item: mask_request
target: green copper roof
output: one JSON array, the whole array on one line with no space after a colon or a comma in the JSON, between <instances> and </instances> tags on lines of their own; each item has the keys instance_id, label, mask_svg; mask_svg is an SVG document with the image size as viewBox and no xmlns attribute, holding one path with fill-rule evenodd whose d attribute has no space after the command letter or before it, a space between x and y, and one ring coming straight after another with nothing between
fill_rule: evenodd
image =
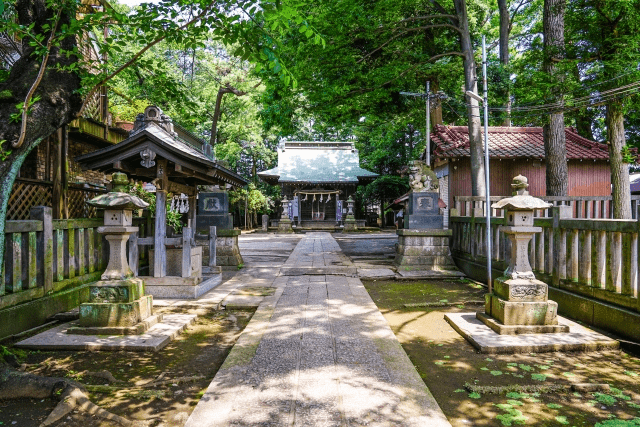
<instances>
[{"instance_id":1,"label":"green copper roof","mask_svg":"<svg viewBox=\"0 0 640 427\"><path fill-rule=\"evenodd\" d=\"M278 147L278 167L258 173L261 178L270 183L302 182L319 183L358 183L359 180L376 178L378 174L362 169L359 165L359 155L353 144L348 142L286 142Z\"/></svg>"}]
</instances>

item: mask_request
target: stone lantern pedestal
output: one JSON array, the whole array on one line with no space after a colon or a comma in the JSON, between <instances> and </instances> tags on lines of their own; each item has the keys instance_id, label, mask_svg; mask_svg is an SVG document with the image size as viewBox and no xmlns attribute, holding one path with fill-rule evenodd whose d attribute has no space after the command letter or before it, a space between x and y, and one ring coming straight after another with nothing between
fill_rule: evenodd
<instances>
[{"instance_id":1,"label":"stone lantern pedestal","mask_svg":"<svg viewBox=\"0 0 640 427\"><path fill-rule=\"evenodd\" d=\"M109 258L108 265L100 280L89 287L89 301L79 306L79 327L68 328L67 333L73 334L96 335L127 335L144 333L148 328L162 319L161 315L152 316L153 297L144 293L144 281L135 277L127 262L126 253L126 243L130 235L139 229L132 226L132 210L147 207L147 203L125 192L126 174L116 173L113 176L113 191L95 198L88 202L90 205L105 209L104 220L106 225L98 228L98 232L104 235L109 244Z\"/></svg>"},{"instance_id":2,"label":"stone lantern pedestal","mask_svg":"<svg viewBox=\"0 0 640 427\"><path fill-rule=\"evenodd\" d=\"M358 231L357 224L353 211L355 202L351 195L347 200L347 215L344 222L343 233L353 232Z\"/></svg>"},{"instance_id":3,"label":"stone lantern pedestal","mask_svg":"<svg viewBox=\"0 0 640 427\"><path fill-rule=\"evenodd\" d=\"M286 197L282 201L283 211L278 225L278 229L277 233L287 233L285 234L293 233L292 222L288 215L288 210L289 202Z\"/></svg>"},{"instance_id":4,"label":"stone lantern pedestal","mask_svg":"<svg viewBox=\"0 0 640 427\"><path fill-rule=\"evenodd\" d=\"M548 299L548 284L536 279L528 260L528 246L534 234L541 232L542 228L534 226L534 209L546 209L552 205L528 195L526 177L517 176L512 185L517 191L514 197L504 199L492 205L492 207L506 210L507 225L499 227L508 237L511 243L510 263L503 276L494 280L493 291L485 296L485 313L477 313L477 318L499 334L555 333L562 332L569 332L569 327L565 325L558 325L557 303Z\"/></svg>"}]
</instances>

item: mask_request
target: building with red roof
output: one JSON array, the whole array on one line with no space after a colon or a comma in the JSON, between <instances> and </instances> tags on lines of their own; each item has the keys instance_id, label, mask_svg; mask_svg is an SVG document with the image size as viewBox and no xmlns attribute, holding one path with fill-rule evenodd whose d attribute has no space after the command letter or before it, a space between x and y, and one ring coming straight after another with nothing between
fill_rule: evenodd
<instances>
[{"instance_id":1,"label":"building with red roof","mask_svg":"<svg viewBox=\"0 0 640 427\"><path fill-rule=\"evenodd\" d=\"M511 195L511 183L514 176L521 174L528 177L530 193L535 196L544 196L546 189L545 162L543 131L541 127L489 127L490 179L490 195L501 196ZM468 130L467 126L451 126L437 125L431 135L434 169L439 179L442 198L446 201L448 206L453 206L453 196L471 196L470 154ZM611 196L611 184L608 149L606 144L590 140L580 136L574 128L565 128L569 182L568 181L568 196Z\"/></svg>"}]
</instances>

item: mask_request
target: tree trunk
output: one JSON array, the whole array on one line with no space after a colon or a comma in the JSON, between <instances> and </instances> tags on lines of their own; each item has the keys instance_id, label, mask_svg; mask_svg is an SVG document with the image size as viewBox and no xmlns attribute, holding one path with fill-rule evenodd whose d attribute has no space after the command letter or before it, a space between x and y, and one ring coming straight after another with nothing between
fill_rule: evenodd
<instances>
[{"instance_id":1,"label":"tree trunk","mask_svg":"<svg viewBox=\"0 0 640 427\"><path fill-rule=\"evenodd\" d=\"M568 174L566 148L566 138L564 128L564 113L560 111L549 114L549 122L543 128L546 163L546 196L568 196ZM544 0L543 20L544 42L544 68L551 81L560 81L564 80L562 75L556 72L556 62L564 59L564 16L566 5L566 0ZM562 108L563 94L552 87L548 90L551 95L550 101L559 103Z\"/></svg>"},{"instance_id":2,"label":"tree trunk","mask_svg":"<svg viewBox=\"0 0 640 427\"><path fill-rule=\"evenodd\" d=\"M432 101L436 104L431 107L431 114L430 118L432 129L437 125L443 125L442 110L442 104L439 98L438 100ZM431 89L432 93L436 94L440 89L439 83L434 78L431 82Z\"/></svg>"},{"instance_id":3,"label":"tree trunk","mask_svg":"<svg viewBox=\"0 0 640 427\"><path fill-rule=\"evenodd\" d=\"M621 100L615 100L610 102L606 106L606 122L609 146L610 165L611 173L611 180L613 191L613 214L615 219L632 219L631 205L630 182L628 164L623 161L622 154L622 150L625 145L625 141L623 105Z\"/></svg>"},{"instance_id":4,"label":"tree trunk","mask_svg":"<svg viewBox=\"0 0 640 427\"><path fill-rule=\"evenodd\" d=\"M498 0L499 14L500 18L499 29L499 53L500 61L503 67L507 68L509 64L509 37L511 24L510 19L510 13L508 7L508 0ZM505 94L506 98L506 101L504 105L506 116L502 126L511 127L511 106L510 91L508 87Z\"/></svg>"},{"instance_id":5,"label":"tree trunk","mask_svg":"<svg viewBox=\"0 0 640 427\"><path fill-rule=\"evenodd\" d=\"M477 100L466 96L470 149L472 196L483 196L486 194L485 183L485 173L483 161L483 145L479 106ZM454 0L459 30L460 28L460 41L461 51L464 56L463 64L464 68L465 86L465 91L471 91L477 94L477 82L476 65L469 30L467 12L465 0Z\"/></svg>"},{"instance_id":6,"label":"tree trunk","mask_svg":"<svg viewBox=\"0 0 640 427\"><path fill-rule=\"evenodd\" d=\"M224 94L228 93L232 93L237 96L241 96L246 95L246 92L236 89L227 83L225 86L220 87L216 98L216 102L214 110L214 114L212 118L212 123L210 140L210 144L213 148L215 146L217 138L217 126L219 118L221 111L221 105L222 99Z\"/></svg>"},{"instance_id":7,"label":"tree trunk","mask_svg":"<svg viewBox=\"0 0 640 427\"><path fill-rule=\"evenodd\" d=\"M7 140L1 148L12 151L7 159L0 163L0 236L4 236L8 200L15 178L28 153L47 137L64 124L71 122L80 110L82 101L78 93L80 86L80 77L75 73L55 71L56 67L67 67L78 60L72 55L61 54L61 50L68 52L76 49L76 40L73 35L62 41L60 46L51 49L45 72L35 92L35 96L39 96L40 100L34 103L27 118L25 138L19 147L11 148L19 140L21 123L12 122L8 117L17 112L16 105L23 102L32 85L36 80L43 58L32 56L34 49L29 43L29 38L25 37L22 46L23 55L16 62L10 71L9 78L0 84L0 91L3 95L0 99L0 141ZM42 29L43 24L49 25L54 16L44 0L19 0L16 4L18 23L26 25L34 24L34 30L45 37L49 37L49 32ZM69 11L61 13L60 25L68 25L75 12ZM0 271L3 267L4 239L0 239Z\"/></svg>"}]
</instances>

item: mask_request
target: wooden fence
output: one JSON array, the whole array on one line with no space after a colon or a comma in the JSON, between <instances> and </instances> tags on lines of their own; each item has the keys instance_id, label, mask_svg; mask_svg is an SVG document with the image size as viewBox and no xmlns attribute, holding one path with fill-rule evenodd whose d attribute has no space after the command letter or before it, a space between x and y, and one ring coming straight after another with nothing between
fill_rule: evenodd
<instances>
[{"instance_id":1,"label":"wooden fence","mask_svg":"<svg viewBox=\"0 0 640 427\"><path fill-rule=\"evenodd\" d=\"M95 278L96 274L105 269L108 258L108 244L96 229L104 224L102 219L86 219L52 220L50 207L37 206L31 209L29 220L7 221L5 229L5 250L3 275L0 279L0 309L41 297L48 294Z\"/></svg>"},{"instance_id":2,"label":"wooden fence","mask_svg":"<svg viewBox=\"0 0 640 427\"><path fill-rule=\"evenodd\" d=\"M613 218L612 200L612 196L544 196L539 198L551 203L555 206L560 206L565 205L570 206L574 218L609 219ZM485 196L454 196L454 207L457 211L456 215L465 216L471 216L475 211L477 216L484 215L485 201ZM640 195L631 195L632 217L637 220L636 212L640 203ZM492 204L508 196L491 196L490 200ZM500 210L492 209L492 216L502 216ZM550 209L542 213L538 212L536 214L544 217L550 215Z\"/></svg>"},{"instance_id":3,"label":"wooden fence","mask_svg":"<svg viewBox=\"0 0 640 427\"><path fill-rule=\"evenodd\" d=\"M570 210L563 215L562 207L552 207L551 216L534 218L534 225L542 228L542 232L535 235L529 246L530 263L537 277L551 286L561 288L591 298L635 311L640 311L638 263L640 220L582 219L569 218ZM451 242L452 254L459 260L475 261L479 264L486 263L486 217L476 217L450 216L450 227L453 231ZM505 234L499 231L499 226L506 224L504 217L491 218L492 262L496 270L506 270L510 256L510 243ZM636 210L636 218L640 217L640 211Z\"/></svg>"}]
</instances>

